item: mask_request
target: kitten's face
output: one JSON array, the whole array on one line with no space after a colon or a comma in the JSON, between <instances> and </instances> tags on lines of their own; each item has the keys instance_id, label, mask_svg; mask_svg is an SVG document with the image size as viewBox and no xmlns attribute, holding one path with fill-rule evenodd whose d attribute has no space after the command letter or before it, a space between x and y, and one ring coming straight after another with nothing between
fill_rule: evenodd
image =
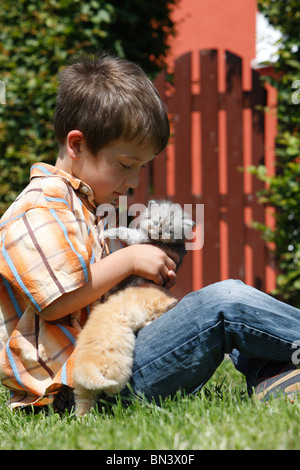
<instances>
[{"instance_id":1,"label":"kitten's face","mask_svg":"<svg viewBox=\"0 0 300 470\"><path fill-rule=\"evenodd\" d=\"M189 214L183 211L183 210L179 204L175 204L169 201L156 202L152 200L148 202L148 206L140 218L140 228L147 233L150 240L161 241L165 243L170 243L176 241L184 243L184 241L187 235L191 230L193 226L193 222Z\"/></svg>"}]
</instances>

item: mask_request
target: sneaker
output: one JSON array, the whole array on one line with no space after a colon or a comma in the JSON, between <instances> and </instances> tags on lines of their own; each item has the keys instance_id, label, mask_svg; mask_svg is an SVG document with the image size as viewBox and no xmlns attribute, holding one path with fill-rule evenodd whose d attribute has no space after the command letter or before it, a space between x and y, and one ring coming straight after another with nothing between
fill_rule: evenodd
<instances>
[{"instance_id":1,"label":"sneaker","mask_svg":"<svg viewBox=\"0 0 300 470\"><path fill-rule=\"evenodd\" d=\"M73 390L69 387L65 385L64 384L56 396L53 402L53 407L55 411L59 413L63 413L66 411L71 412L73 408L74 410L75 408L75 400Z\"/></svg>"},{"instance_id":2,"label":"sneaker","mask_svg":"<svg viewBox=\"0 0 300 470\"><path fill-rule=\"evenodd\" d=\"M264 377L259 378L257 383L255 387L255 392L256 398L261 401L267 402L271 397L274 398L281 396L287 396L292 403L299 394L300 397L300 370L295 365L291 364L287 364L278 374L271 377Z\"/></svg>"}]
</instances>

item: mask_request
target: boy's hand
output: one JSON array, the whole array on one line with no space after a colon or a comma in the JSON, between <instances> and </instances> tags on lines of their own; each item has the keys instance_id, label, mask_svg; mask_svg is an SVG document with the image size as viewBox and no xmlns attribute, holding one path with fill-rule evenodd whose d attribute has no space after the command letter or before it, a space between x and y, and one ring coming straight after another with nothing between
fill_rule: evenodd
<instances>
[{"instance_id":1,"label":"boy's hand","mask_svg":"<svg viewBox=\"0 0 300 470\"><path fill-rule=\"evenodd\" d=\"M176 260L178 261L177 255L171 251L166 252L156 246L144 244L138 244L125 248L125 250L130 250L131 254L131 260L133 268L133 273L134 275L148 279L159 285L163 285L168 288L172 287L176 282Z\"/></svg>"}]
</instances>

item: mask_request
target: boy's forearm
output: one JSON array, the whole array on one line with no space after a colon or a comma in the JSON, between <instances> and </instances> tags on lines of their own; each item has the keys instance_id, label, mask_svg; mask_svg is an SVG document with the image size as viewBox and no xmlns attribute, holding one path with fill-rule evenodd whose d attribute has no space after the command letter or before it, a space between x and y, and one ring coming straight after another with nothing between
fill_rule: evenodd
<instances>
[{"instance_id":1,"label":"boy's forearm","mask_svg":"<svg viewBox=\"0 0 300 470\"><path fill-rule=\"evenodd\" d=\"M176 262L164 251L157 247L150 244L137 244L119 250L91 266L91 276L89 280L85 285L69 293L63 295L41 311L39 315L44 319L48 321L54 321L67 315L75 312L91 304L124 279L133 274L149 280L159 285L164 285L169 288L176 282Z\"/></svg>"},{"instance_id":2,"label":"boy's forearm","mask_svg":"<svg viewBox=\"0 0 300 470\"><path fill-rule=\"evenodd\" d=\"M132 267L130 261L128 249L122 249L99 261L91 266L91 276L87 283L81 287L69 293L63 295L57 299L39 313L42 318L47 321L54 321L86 306L94 302L113 287L124 279L132 274Z\"/></svg>"}]
</instances>

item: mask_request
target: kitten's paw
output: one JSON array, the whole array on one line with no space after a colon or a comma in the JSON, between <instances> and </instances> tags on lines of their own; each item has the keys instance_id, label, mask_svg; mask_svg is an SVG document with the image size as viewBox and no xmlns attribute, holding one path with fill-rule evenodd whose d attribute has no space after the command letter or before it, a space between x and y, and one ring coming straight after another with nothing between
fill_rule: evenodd
<instances>
[{"instance_id":1,"label":"kitten's paw","mask_svg":"<svg viewBox=\"0 0 300 470\"><path fill-rule=\"evenodd\" d=\"M118 393L121 389L120 385L117 381L111 380L107 380L105 384L104 381L101 386L101 389L107 394L114 394Z\"/></svg>"}]
</instances>

